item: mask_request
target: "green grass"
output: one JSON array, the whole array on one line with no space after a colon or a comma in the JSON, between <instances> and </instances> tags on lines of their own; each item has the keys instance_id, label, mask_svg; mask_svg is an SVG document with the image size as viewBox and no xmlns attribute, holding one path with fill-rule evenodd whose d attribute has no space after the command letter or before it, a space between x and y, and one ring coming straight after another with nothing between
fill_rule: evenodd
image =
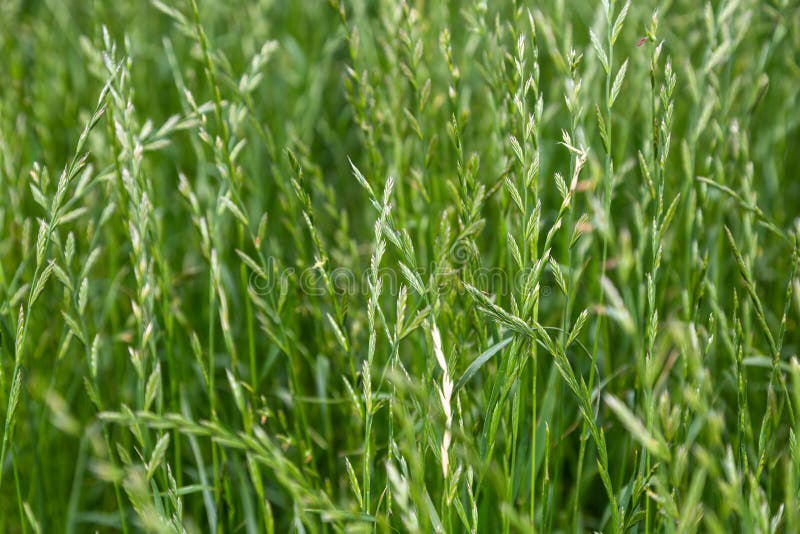
<instances>
[{"instance_id":1,"label":"green grass","mask_svg":"<svg viewBox=\"0 0 800 534\"><path fill-rule=\"evenodd\" d=\"M800 7L795 0L584 2L332 0L302 2L194 0L121 1L3 0L0 11L0 532L664 532L800 532L800 446L796 439L800 397L800 280L798 276L800 105Z\"/></svg>"}]
</instances>

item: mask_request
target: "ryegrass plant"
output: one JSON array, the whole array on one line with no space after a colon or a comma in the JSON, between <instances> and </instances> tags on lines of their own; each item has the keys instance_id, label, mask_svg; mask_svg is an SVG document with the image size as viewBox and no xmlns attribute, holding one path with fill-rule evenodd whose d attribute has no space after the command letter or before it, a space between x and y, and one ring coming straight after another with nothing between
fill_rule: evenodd
<instances>
[{"instance_id":1,"label":"ryegrass plant","mask_svg":"<svg viewBox=\"0 0 800 534\"><path fill-rule=\"evenodd\" d=\"M178 0L142 2L7 0L0 4L0 417L0 532L164 531L211 532L794 532L800 530L800 452L796 414L800 412L798 182L792 177L799 130L800 8L793 0L539 2L340 0L313 2Z\"/></svg>"}]
</instances>

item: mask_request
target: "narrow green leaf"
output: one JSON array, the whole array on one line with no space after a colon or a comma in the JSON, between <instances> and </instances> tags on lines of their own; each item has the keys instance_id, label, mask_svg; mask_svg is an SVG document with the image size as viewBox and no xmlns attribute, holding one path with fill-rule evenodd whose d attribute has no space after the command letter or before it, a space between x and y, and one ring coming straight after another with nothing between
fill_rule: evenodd
<instances>
[{"instance_id":1,"label":"narrow green leaf","mask_svg":"<svg viewBox=\"0 0 800 534\"><path fill-rule=\"evenodd\" d=\"M487 349L473 361L459 379L455 387L456 392L460 390L491 357L508 345L513 339L513 337L509 337L496 343Z\"/></svg>"}]
</instances>

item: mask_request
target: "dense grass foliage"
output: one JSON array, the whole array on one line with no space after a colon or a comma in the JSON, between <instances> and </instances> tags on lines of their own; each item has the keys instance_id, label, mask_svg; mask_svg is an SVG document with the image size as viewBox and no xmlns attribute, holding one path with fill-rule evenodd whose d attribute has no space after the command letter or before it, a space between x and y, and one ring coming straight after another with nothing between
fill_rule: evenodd
<instances>
[{"instance_id":1,"label":"dense grass foliage","mask_svg":"<svg viewBox=\"0 0 800 534\"><path fill-rule=\"evenodd\" d=\"M276 0L2 0L0 15L0 532L643 532L800 532L800 446L796 437L800 405L798 235L800 120L800 7L795 0L540 1Z\"/></svg>"}]
</instances>

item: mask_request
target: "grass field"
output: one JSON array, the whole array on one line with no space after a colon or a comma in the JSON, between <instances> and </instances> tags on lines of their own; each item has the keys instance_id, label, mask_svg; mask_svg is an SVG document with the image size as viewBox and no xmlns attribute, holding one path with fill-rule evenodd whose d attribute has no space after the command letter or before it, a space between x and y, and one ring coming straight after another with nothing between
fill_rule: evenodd
<instances>
[{"instance_id":1,"label":"grass field","mask_svg":"<svg viewBox=\"0 0 800 534\"><path fill-rule=\"evenodd\" d=\"M0 16L0 532L279 532L335 533L376 532L800 532L800 360L800 277L797 272L800 229L800 4L795 0L540 1L320 0L1 0Z\"/></svg>"}]
</instances>

